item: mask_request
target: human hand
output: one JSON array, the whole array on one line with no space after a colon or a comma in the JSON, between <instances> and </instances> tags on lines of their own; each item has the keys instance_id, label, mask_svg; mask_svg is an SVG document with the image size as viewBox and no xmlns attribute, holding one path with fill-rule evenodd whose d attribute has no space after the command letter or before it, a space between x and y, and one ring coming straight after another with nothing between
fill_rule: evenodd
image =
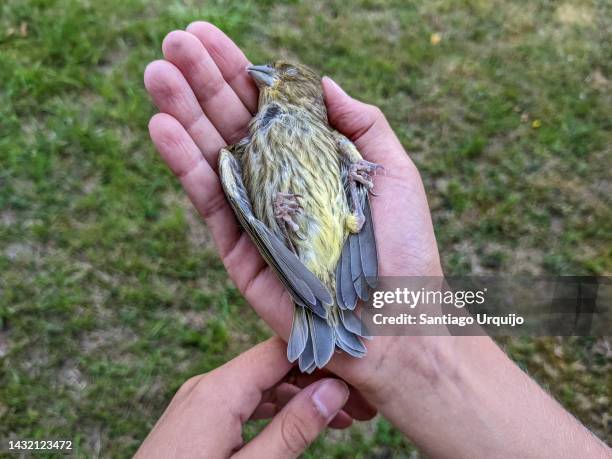
<instances>
[{"instance_id":1,"label":"human hand","mask_svg":"<svg viewBox=\"0 0 612 459\"><path fill-rule=\"evenodd\" d=\"M368 401L432 457L524 457L538 451L543 455L555 455L550 445L557 445L559 454L587 448L598 448L581 427L518 369L488 337L378 337L367 343L368 353L363 359L354 359L338 353L325 370L333 372L351 384L351 399L345 410L357 419L369 419L375 414ZM165 60L152 62L145 71L145 84L160 112L151 119L149 126L151 136L162 157L180 180L190 198L207 223L229 275L258 314L284 339L289 335L293 308L290 297L245 233L240 231L233 213L225 199L215 170L219 148L242 139L257 104L257 90L244 70L249 63L244 55L229 38L211 24L196 22L183 31L171 32L162 43ZM425 193L418 171L405 152L379 109L352 99L327 77L323 82L330 124L354 142L365 159L384 165L385 173L374 178L377 195L371 202L379 255L379 275L384 276L443 276ZM563 418L555 430L548 427L550 418ZM572 449L566 438L581 438ZM530 428L526 429L524 419L531 419Z\"/></svg>"},{"instance_id":2,"label":"human hand","mask_svg":"<svg viewBox=\"0 0 612 459\"><path fill-rule=\"evenodd\" d=\"M161 155L181 181L187 193L208 224L220 255L232 279L252 306L282 337L287 338L292 318L291 299L272 271L265 263L246 233L240 231L232 211L225 200L215 170L219 148L241 139L257 105L257 90L245 71L249 63L244 55L227 36L210 24L200 22L190 25L186 31L172 31L165 39L162 47L166 60L152 62L145 71L145 85L161 112L153 117L149 125L151 136ZM375 178L377 197L372 200L372 209L378 243L380 275L442 275L427 201L417 169L408 157L378 108L353 100L329 79L325 77L323 84L331 124L353 141L367 160L384 165L386 173ZM372 385L373 381L381 381L378 363L389 347L382 338L369 343L368 357L347 367L348 378L374 393L378 392L378 384Z\"/></svg>"},{"instance_id":3,"label":"human hand","mask_svg":"<svg viewBox=\"0 0 612 459\"><path fill-rule=\"evenodd\" d=\"M249 63L244 55L229 38L211 24L199 22L189 25L186 31L173 31L165 38L162 48L166 59L149 64L145 72L145 86L161 112L151 119L149 126L151 136L162 157L181 181L188 195L207 223L224 264L236 285L259 315L283 338L288 338L292 316L292 300L271 269L267 266L247 234L239 229L233 212L226 201L215 171L219 148L241 139L257 105L257 90L244 69ZM379 109L357 101L346 95L331 79L325 78L323 82L330 123L354 142L365 159L384 165L385 173L375 178L377 196L371 202L378 247L380 276L438 276L442 273L426 197L419 174ZM358 390L353 398L363 403L352 403L347 412L357 419L369 419L377 412L361 398L360 390L368 401L380 408L395 407L396 394L411 390L403 380L414 381L413 397L419 397L417 379L406 378L406 372L429 374L432 355L444 341L407 337L378 337L368 344L368 355L363 359L355 360L341 354L334 357L328 367Z\"/></svg>"},{"instance_id":4,"label":"human hand","mask_svg":"<svg viewBox=\"0 0 612 459\"><path fill-rule=\"evenodd\" d=\"M341 410L348 398L349 392L347 385L338 379L328 378L319 379L300 390L295 384L299 384L299 378L288 375L292 365L286 360L286 344L278 338L272 338L258 345L224 365L206 374L191 378L183 384L136 454L135 458L202 457L211 458L244 457L297 458L330 422L340 428L349 426L352 420ZM249 419L268 418L274 416L272 420L258 436L243 445L242 426Z\"/></svg>"}]
</instances>

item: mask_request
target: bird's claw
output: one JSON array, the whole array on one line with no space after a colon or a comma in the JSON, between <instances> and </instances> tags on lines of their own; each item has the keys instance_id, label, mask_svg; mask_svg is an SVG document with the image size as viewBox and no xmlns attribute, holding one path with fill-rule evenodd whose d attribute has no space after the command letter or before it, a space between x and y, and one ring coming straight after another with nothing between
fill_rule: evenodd
<instances>
[{"instance_id":1,"label":"bird's claw","mask_svg":"<svg viewBox=\"0 0 612 459\"><path fill-rule=\"evenodd\" d=\"M364 160L351 164L349 168L349 178L355 182L359 183L363 185L370 190L372 189L374 185L370 174L375 171L379 169L383 169L385 168L381 165Z\"/></svg>"},{"instance_id":2,"label":"bird's claw","mask_svg":"<svg viewBox=\"0 0 612 459\"><path fill-rule=\"evenodd\" d=\"M296 233L299 231L299 227L293 219L293 216L301 214L303 210L303 208L299 201L302 197L301 195L289 193L277 192L274 201L274 215L277 220L284 223L284 225Z\"/></svg>"},{"instance_id":3,"label":"bird's claw","mask_svg":"<svg viewBox=\"0 0 612 459\"><path fill-rule=\"evenodd\" d=\"M374 172L378 169L384 169L381 165L364 160L362 160L355 163L352 163L349 168L349 184L353 211L353 215L355 219L355 226L354 231L358 233L365 223L365 218L362 207L361 199L358 192L357 183L361 184L367 189L370 194L375 195L373 191L374 184L370 174Z\"/></svg>"}]
</instances>

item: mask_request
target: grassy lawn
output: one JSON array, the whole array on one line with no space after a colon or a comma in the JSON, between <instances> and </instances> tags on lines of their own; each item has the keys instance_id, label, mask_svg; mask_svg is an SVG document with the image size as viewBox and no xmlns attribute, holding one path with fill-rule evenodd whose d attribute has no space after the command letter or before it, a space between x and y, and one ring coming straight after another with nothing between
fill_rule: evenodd
<instances>
[{"instance_id":1,"label":"grassy lawn","mask_svg":"<svg viewBox=\"0 0 612 459\"><path fill-rule=\"evenodd\" d=\"M592 2L445 0L410 2L387 0L285 2L121 0L92 1L46 0L3 0L0 9L0 452L9 438L61 438L75 441L78 456L125 457L134 451L186 377L212 369L270 334L233 287L215 254L206 229L154 151L145 126L154 109L143 89L142 72L147 62L159 56L163 35L196 19L210 20L229 34L255 63L283 56L300 60L335 78L351 93L382 108L423 174L446 273L612 274L612 229L610 171L612 136L612 4L603 0ZM501 339L508 353L600 437L612 440L612 416L610 409L612 354L610 339ZM331 432L315 444L307 457L413 457L413 447L381 419L340 432Z\"/></svg>"}]
</instances>

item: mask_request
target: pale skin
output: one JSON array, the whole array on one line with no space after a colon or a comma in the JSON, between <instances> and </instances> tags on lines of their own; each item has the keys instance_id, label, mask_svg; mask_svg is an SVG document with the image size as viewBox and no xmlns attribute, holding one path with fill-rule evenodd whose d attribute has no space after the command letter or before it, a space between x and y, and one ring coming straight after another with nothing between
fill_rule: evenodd
<instances>
[{"instance_id":1,"label":"pale skin","mask_svg":"<svg viewBox=\"0 0 612 459\"><path fill-rule=\"evenodd\" d=\"M333 378L323 378L311 383L287 375L292 366L286 359L286 344L280 338L273 338L258 345L210 373L194 377L185 382L136 454L136 458L188 458L192 457L215 458L246 458L251 457L288 458L297 457L322 431L331 422L343 427L351 423L346 414L337 416L349 397L349 389L343 381ZM262 432L245 445L242 439L242 425L248 419L266 418L275 416ZM296 386L307 385L302 391Z\"/></svg>"},{"instance_id":2,"label":"pale skin","mask_svg":"<svg viewBox=\"0 0 612 459\"><path fill-rule=\"evenodd\" d=\"M534 457L611 457L611 451L515 365L489 337L377 337L367 343L368 353L363 359L354 359L337 353L327 367L330 373L349 384L351 392L349 400L332 422L335 427L347 427L353 419L369 419L378 411L431 457L445 458ZM145 85L159 111L149 123L150 134L163 160L178 177L190 199L205 220L228 273L253 308L283 340L288 338L293 310L290 297L257 252L247 235L239 230L233 213L225 200L215 171L218 150L243 138L247 124L257 108L257 90L245 71L249 60L231 40L211 24L196 21L184 31L172 31L163 42L164 60L152 62L145 71ZM379 254L379 268L381 276L443 276L424 187L417 170L379 109L351 98L328 77L322 80L331 125L355 143L365 160L384 166L384 172L373 178L377 196L371 201ZM201 409L171 404L141 448L160 452L168 444L186 443L195 447L181 450L181 457L201 457L195 437L209 445L217 443L216 457L225 457L238 446L234 431L212 435L202 423L202 412L222 422L240 424L249 417L243 414L258 405L250 399L243 410L208 404L207 393L222 394L226 387L207 374L199 397L192 402ZM288 445L277 457L290 457L312 440L304 435L301 445ZM281 358L270 369L280 380L289 367ZM308 419L308 410L295 409L297 418ZM251 375L249 370L236 365L233 373ZM298 386L330 374L323 372ZM173 428L178 422L186 428ZM269 387L278 381L267 380ZM275 407L282 408L286 400Z\"/></svg>"}]
</instances>

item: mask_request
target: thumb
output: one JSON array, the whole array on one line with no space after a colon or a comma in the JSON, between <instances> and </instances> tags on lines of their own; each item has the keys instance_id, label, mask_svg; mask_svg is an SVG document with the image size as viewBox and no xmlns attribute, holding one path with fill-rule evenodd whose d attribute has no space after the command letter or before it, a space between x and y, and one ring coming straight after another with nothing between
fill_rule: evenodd
<instances>
[{"instance_id":1,"label":"thumb","mask_svg":"<svg viewBox=\"0 0 612 459\"><path fill-rule=\"evenodd\" d=\"M341 132L355 142L361 138L374 128L385 128L390 129L382 112L378 107L357 100L348 95L336 82L329 77L325 76L322 81L329 120L332 125Z\"/></svg>"},{"instance_id":2,"label":"thumb","mask_svg":"<svg viewBox=\"0 0 612 459\"><path fill-rule=\"evenodd\" d=\"M406 156L404 150L381 110L377 107L357 100L348 95L335 81L326 76L322 81L329 121L331 125L355 143L361 153L370 159L375 161L379 159L387 166L388 160Z\"/></svg>"},{"instance_id":3,"label":"thumb","mask_svg":"<svg viewBox=\"0 0 612 459\"><path fill-rule=\"evenodd\" d=\"M312 384L304 389L291 400L273 419L261 433L234 455L234 458L260 457L273 458L294 458L299 456L317 437L342 408L346 402L349 394L349 389L343 381L337 379L327 378Z\"/></svg>"}]
</instances>

